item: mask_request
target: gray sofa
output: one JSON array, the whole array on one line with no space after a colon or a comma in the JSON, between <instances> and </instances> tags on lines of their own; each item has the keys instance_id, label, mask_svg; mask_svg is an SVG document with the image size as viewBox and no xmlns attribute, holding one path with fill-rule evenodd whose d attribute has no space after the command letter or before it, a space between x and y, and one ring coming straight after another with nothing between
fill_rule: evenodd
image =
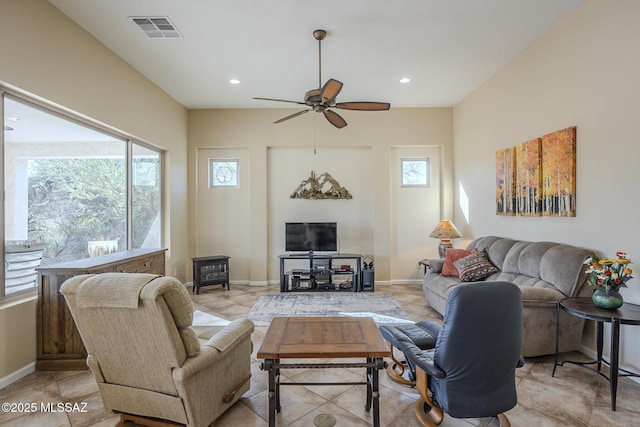
<instances>
[{"instance_id":1,"label":"gray sofa","mask_svg":"<svg viewBox=\"0 0 640 427\"><path fill-rule=\"evenodd\" d=\"M568 245L549 242L530 242L492 236L477 238L469 244L467 249L471 250L486 251L489 259L500 271L484 279L486 281L505 281L512 282L519 286L522 292L523 308L523 331L522 356L529 357L555 353L557 302L564 297L591 296L591 288L584 286L587 278L583 262L594 254L588 250ZM423 291L428 304L444 316L448 294L461 282L458 277L441 275L444 259L430 260L430 267L423 279ZM577 350L581 342L584 320L561 311L560 330L560 352Z\"/></svg>"}]
</instances>

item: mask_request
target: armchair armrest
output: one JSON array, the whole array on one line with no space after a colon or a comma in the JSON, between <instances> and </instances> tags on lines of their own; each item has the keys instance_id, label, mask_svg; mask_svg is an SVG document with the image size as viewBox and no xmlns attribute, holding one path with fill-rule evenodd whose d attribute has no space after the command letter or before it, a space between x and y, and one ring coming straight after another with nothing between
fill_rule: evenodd
<instances>
[{"instance_id":1,"label":"armchair armrest","mask_svg":"<svg viewBox=\"0 0 640 427\"><path fill-rule=\"evenodd\" d=\"M181 367L174 367L172 373L178 395L182 400L189 418L194 426L209 425L211 420L216 418L238 400L243 393L249 389L251 370L251 355L252 349L251 334L254 329L253 322L247 319L241 319L231 323L201 346L201 350L198 355L186 359Z\"/></svg>"},{"instance_id":2,"label":"armchair armrest","mask_svg":"<svg viewBox=\"0 0 640 427\"><path fill-rule=\"evenodd\" d=\"M429 375L436 378L444 378L447 376L445 372L435 365L433 358L433 351L425 351L416 346L410 338L405 336L397 336L399 349L404 353L405 357L418 367L425 371Z\"/></svg>"},{"instance_id":3,"label":"armchair armrest","mask_svg":"<svg viewBox=\"0 0 640 427\"><path fill-rule=\"evenodd\" d=\"M229 324L203 344L203 346L212 347L222 351L226 350L229 347L237 340L246 334L254 331L254 323L249 319L243 318L245 319L237 319Z\"/></svg>"},{"instance_id":4,"label":"armchair armrest","mask_svg":"<svg viewBox=\"0 0 640 427\"><path fill-rule=\"evenodd\" d=\"M232 322L222 330L207 341L202 347L200 353L196 356L187 359L181 367L174 368L173 375L174 379L182 381L191 376L197 374L222 359L227 351L230 351L233 346L244 339L250 336L254 329L254 325L252 321L248 319L239 319ZM219 348L225 348L221 351Z\"/></svg>"}]
</instances>

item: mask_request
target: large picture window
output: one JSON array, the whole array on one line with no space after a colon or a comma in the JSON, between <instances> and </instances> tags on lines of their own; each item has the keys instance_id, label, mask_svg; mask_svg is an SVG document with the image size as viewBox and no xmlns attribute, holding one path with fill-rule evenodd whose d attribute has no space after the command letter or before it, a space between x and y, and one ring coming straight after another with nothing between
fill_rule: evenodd
<instances>
[{"instance_id":1,"label":"large picture window","mask_svg":"<svg viewBox=\"0 0 640 427\"><path fill-rule=\"evenodd\" d=\"M4 244L3 253L5 260L4 279L0 283L0 299L30 291L37 287L36 270L38 266L80 259L133 248L161 247L161 193L160 189L161 153L157 150L89 125L27 101L4 94L4 130L2 142L4 153Z\"/></svg>"}]
</instances>

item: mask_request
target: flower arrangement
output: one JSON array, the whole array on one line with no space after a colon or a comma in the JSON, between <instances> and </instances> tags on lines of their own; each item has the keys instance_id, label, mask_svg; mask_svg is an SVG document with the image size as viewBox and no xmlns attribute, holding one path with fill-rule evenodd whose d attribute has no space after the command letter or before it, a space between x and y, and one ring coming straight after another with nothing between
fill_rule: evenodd
<instances>
[{"instance_id":1,"label":"flower arrangement","mask_svg":"<svg viewBox=\"0 0 640 427\"><path fill-rule=\"evenodd\" d=\"M596 257L590 257L584 263L589 266L585 272L588 276L588 284L597 290L602 290L618 292L621 287L627 287L626 282L632 278L633 270L627 266L632 262L627 256L626 252L616 252L616 259L600 259Z\"/></svg>"}]
</instances>

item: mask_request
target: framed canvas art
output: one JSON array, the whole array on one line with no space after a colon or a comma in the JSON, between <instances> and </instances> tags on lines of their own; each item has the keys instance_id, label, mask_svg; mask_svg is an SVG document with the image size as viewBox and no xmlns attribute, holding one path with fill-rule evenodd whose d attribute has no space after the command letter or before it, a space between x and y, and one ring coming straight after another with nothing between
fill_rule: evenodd
<instances>
[{"instance_id":1,"label":"framed canvas art","mask_svg":"<svg viewBox=\"0 0 640 427\"><path fill-rule=\"evenodd\" d=\"M542 181L543 197L542 202L543 214L547 216L576 217L576 127L569 127L542 136Z\"/></svg>"},{"instance_id":2,"label":"framed canvas art","mask_svg":"<svg viewBox=\"0 0 640 427\"><path fill-rule=\"evenodd\" d=\"M496 215L514 216L516 211L515 184L515 147L510 147L496 152Z\"/></svg>"},{"instance_id":3,"label":"framed canvas art","mask_svg":"<svg viewBox=\"0 0 640 427\"><path fill-rule=\"evenodd\" d=\"M542 138L537 138L520 144L516 148L516 209L517 215L528 216L542 216L542 157L541 152Z\"/></svg>"}]
</instances>

